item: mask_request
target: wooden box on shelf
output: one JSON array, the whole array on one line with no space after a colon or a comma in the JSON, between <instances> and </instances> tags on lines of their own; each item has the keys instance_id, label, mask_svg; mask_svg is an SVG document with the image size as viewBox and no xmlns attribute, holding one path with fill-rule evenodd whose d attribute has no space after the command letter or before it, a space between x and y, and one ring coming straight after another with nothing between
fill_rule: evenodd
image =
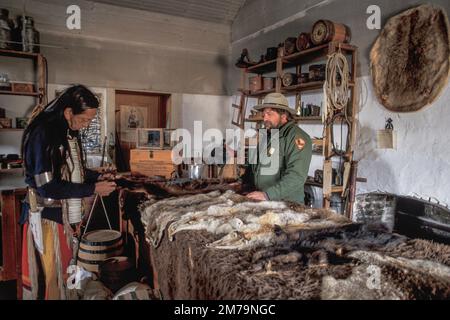
<instances>
[{"instance_id":1,"label":"wooden box on shelf","mask_svg":"<svg viewBox=\"0 0 450 320\"><path fill-rule=\"evenodd\" d=\"M11 83L12 87L12 92L15 93L35 93L34 84L32 83L14 82Z\"/></svg>"}]
</instances>

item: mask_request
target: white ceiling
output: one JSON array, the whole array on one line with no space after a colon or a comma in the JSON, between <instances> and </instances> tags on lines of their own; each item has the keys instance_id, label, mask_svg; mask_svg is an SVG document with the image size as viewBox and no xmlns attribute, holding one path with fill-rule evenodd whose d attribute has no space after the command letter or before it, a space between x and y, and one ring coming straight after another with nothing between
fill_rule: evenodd
<instances>
[{"instance_id":1,"label":"white ceiling","mask_svg":"<svg viewBox=\"0 0 450 320\"><path fill-rule=\"evenodd\" d=\"M141 10L161 13L206 21L224 24L231 24L240 8L243 6L246 0L91 0L91 1L123 7Z\"/></svg>"}]
</instances>

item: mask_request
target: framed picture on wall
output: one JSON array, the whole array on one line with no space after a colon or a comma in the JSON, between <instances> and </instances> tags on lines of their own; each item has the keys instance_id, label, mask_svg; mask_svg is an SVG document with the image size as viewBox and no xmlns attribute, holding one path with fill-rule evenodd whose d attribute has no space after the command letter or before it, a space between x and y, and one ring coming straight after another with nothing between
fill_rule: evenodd
<instances>
[{"instance_id":1,"label":"framed picture on wall","mask_svg":"<svg viewBox=\"0 0 450 320\"><path fill-rule=\"evenodd\" d=\"M148 119L148 108L146 107L135 106L125 105L119 105L120 113L120 130L121 140L127 142L136 142L136 129L141 128L146 128Z\"/></svg>"}]
</instances>

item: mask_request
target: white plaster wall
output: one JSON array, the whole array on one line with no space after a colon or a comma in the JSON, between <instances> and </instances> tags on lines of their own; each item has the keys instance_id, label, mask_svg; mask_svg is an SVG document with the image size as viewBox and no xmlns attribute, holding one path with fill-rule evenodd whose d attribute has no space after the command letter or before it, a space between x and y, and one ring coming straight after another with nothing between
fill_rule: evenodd
<instances>
[{"instance_id":1,"label":"white plaster wall","mask_svg":"<svg viewBox=\"0 0 450 320\"><path fill-rule=\"evenodd\" d=\"M185 128L193 134L194 130L194 121L202 121L203 133L208 129L216 128L223 132L224 135L227 128L234 128L231 124L231 104L232 98L228 96L205 95L195 94L183 94L181 103L182 113L182 128Z\"/></svg>"},{"instance_id":2,"label":"white plaster wall","mask_svg":"<svg viewBox=\"0 0 450 320\"><path fill-rule=\"evenodd\" d=\"M367 183L357 183L357 193L379 190L405 195L416 193L424 197L435 197L445 204L450 204L450 155L449 136L450 112L448 112L448 103L450 99L450 85L445 89L437 101L430 106L418 112L402 114L389 112L379 103L373 92L371 77L361 77L359 81L361 92L361 108L359 116L359 126L358 143L355 152L355 160L359 160L358 176L368 178ZM376 130L384 129L385 121L389 117L393 119L394 128L397 133L397 149L377 149Z\"/></svg>"}]
</instances>

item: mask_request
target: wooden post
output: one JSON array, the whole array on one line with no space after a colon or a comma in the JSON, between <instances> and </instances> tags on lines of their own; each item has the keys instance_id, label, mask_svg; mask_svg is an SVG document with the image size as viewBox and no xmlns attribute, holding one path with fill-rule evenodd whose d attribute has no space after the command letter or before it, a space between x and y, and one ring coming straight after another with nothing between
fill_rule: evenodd
<instances>
[{"instance_id":1,"label":"wooden post","mask_svg":"<svg viewBox=\"0 0 450 320\"><path fill-rule=\"evenodd\" d=\"M330 203L332 191L332 164L331 160L326 160L324 161L323 170L323 194L324 208L330 208Z\"/></svg>"},{"instance_id":2,"label":"wooden post","mask_svg":"<svg viewBox=\"0 0 450 320\"><path fill-rule=\"evenodd\" d=\"M275 92L280 93L281 93L282 83L282 79L283 65L282 56L284 55L283 48L284 47L280 47L279 49L278 47L278 51L276 63L276 75L277 73L276 82L276 88Z\"/></svg>"},{"instance_id":3,"label":"wooden post","mask_svg":"<svg viewBox=\"0 0 450 320\"><path fill-rule=\"evenodd\" d=\"M346 215L351 221L352 219L353 205L355 201L356 191L356 185L358 166L358 162L356 161L352 161L350 171L350 177L349 194L347 210Z\"/></svg>"}]
</instances>

